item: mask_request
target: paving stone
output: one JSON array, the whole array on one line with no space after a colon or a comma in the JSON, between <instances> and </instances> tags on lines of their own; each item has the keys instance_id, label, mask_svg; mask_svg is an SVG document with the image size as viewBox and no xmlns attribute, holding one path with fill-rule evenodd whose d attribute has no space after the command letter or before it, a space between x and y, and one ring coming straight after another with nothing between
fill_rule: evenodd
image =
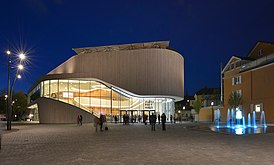
<instances>
[{"instance_id":1,"label":"paving stone","mask_svg":"<svg viewBox=\"0 0 274 165\"><path fill-rule=\"evenodd\" d=\"M119 124L108 124L109 131L96 132L92 124L85 124L82 126L77 126L73 124L52 124L46 125L42 124L32 125L17 125L12 127L13 131L3 131L2 140L2 149L0 155L0 165L11 164L37 164L41 165L46 164L134 164L230 164L274 164L274 133L241 136L221 134L209 131L203 131L194 129L190 129L188 122L183 124L168 124L166 132L161 130L161 125L156 125L156 131L152 132L149 125L135 124L126 126Z\"/></svg>"}]
</instances>

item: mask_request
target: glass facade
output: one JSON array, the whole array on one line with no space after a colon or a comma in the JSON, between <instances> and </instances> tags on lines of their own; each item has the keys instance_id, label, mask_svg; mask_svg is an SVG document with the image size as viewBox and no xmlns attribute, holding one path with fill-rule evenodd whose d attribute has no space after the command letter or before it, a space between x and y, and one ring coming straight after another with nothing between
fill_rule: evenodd
<instances>
[{"instance_id":1,"label":"glass facade","mask_svg":"<svg viewBox=\"0 0 274 165\"><path fill-rule=\"evenodd\" d=\"M170 115L174 116L174 100L169 98L157 98L139 97L133 96L125 92L113 87L109 87L97 81L81 80L71 80L59 79L57 80L46 80L42 82L35 88L30 92L29 97L29 102L33 101L39 97L45 97L61 101L75 106L94 114L95 116L99 116L99 114L103 114L107 116L108 121L113 121L115 115L118 119L118 121L122 122L122 117L124 114L128 114L132 122L136 122L138 117L142 120L144 115L148 115L148 116L152 113L160 114L165 113L167 117L167 121L170 121Z\"/></svg>"}]
</instances>

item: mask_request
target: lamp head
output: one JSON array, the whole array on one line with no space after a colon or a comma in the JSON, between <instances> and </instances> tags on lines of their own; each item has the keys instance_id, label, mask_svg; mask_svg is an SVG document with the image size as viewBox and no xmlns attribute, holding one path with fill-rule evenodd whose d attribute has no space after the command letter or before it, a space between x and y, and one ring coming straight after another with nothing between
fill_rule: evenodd
<instances>
[{"instance_id":1,"label":"lamp head","mask_svg":"<svg viewBox=\"0 0 274 165\"><path fill-rule=\"evenodd\" d=\"M19 64L18 67L20 70L24 69L23 65L21 64Z\"/></svg>"},{"instance_id":2,"label":"lamp head","mask_svg":"<svg viewBox=\"0 0 274 165\"><path fill-rule=\"evenodd\" d=\"M20 59L23 60L26 58L25 54L24 53L20 53L19 56Z\"/></svg>"}]
</instances>

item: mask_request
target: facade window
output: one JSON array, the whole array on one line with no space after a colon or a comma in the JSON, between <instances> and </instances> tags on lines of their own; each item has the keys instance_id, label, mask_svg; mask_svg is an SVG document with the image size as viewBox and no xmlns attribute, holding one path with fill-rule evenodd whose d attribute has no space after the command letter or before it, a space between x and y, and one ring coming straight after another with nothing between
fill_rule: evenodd
<instances>
[{"instance_id":1,"label":"facade window","mask_svg":"<svg viewBox=\"0 0 274 165\"><path fill-rule=\"evenodd\" d=\"M263 49L261 49L258 51L258 55L261 56L263 55Z\"/></svg>"},{"instance_id":2,"label":"facade window","mask_svg":"<svg viewBox=\"0 0 274 165\"><path fill-rule=\"evenodd\" d=\"M242 96L242 94L241 90L234 90L236 91L232 91L234 92L241 96Z\"/></svg>"},{"instance_id":3,"label":"facade window","mask_svg":"<svg viewBox=\"0 0 274 165\"><path fill-rule=\"evenodd\" d=\"M131 119L136 119L137 115L142 118L143 114L148 116L152 113L160 114L164 113L168 116L175 113L174 110L174 100L166 98L150 98L134 97L125 92L120 90L113 87L111 88L101 83L96 81L76 80L70 80L59 79L55 80L46 80L42 82L40 88L40 84L30 93L29 98L34 101L40 96L58 100L75 106L94 114L98 116L101 113L106 115L108 121L113 121L113 115L117 115L119 120L122 121L122 116L127 113ZM42 87L41 93L39 92ZM168 121L170 120L168 117Z\"/></svg>"},{"instance_id":4,"label":"facade window","mask_svg":"<svg viewBox=\"0 0 274 165\"><path fill-rule=\"evenodd\" d=\"M232 85L240 85L242 81L242 80L241 76L236 76L238 77L233 77L232 80Z\"/></svg>"}]
</instances>

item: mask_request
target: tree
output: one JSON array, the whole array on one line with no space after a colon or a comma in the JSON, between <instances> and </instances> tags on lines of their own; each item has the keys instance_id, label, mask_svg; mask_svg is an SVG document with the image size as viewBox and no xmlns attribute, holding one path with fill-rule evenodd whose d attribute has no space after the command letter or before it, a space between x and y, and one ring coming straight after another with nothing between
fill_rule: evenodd
<instances>
[{"instance_id":1,"label":"tree","mask_svg":"<svg viewBox=\"0 0 274 165\"><path fill-rule=\"evenodd\" d=\"M197 114L199 114L200 110L202 106L202 103L200 99L198 98L194 101L193 106L193 107ZM198 119L199 121L199 118Z\"/></svg>"},{"instance_id":2,"label":"tree","mask_svg":"<svg viewBox=\"0 0 274 165\"><path fill-rule=\"evenodd\" d=\"M0 91L0 114L6 114L7 106L7 98L4 96L8 93L3 89L1 90Z\"/></svg>"},{"instance_id":3,"label":"tree","mask_svg":"<svg viewBox=\"0 0 274 165\"><path fill-rule=\"evenodd\" d=\"M237 92L236 93L235 91L231 93L229 97L228 103L231 107L231 108L235 109L240 105L241 105L243 101L242 98L241 94Z\"/></svg>"},{"instance_id":4,"label":"tree","mask_svg":"<svg viewBox=\"0 0 274 165\"><path fill-rule=\"evenodd\" d=\"M15 94L14 93L13 99L14 103L13 104L13 116L16 115L17 115L17 118L15 119L20 119L24 118L24 116L28 114L27 101L27 96L23 93L25 92L19 91Z\"/></svg>"}]
</instances>

